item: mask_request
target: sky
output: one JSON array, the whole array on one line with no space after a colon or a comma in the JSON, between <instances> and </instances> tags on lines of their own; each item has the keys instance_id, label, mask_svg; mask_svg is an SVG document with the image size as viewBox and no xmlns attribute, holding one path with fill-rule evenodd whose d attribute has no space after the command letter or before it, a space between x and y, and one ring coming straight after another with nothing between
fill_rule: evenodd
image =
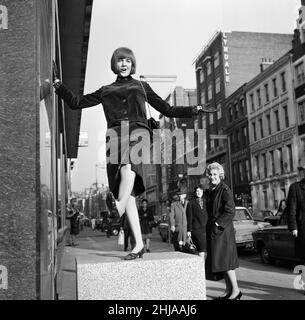
<instances>
[{"instance_id":1,"label":"sky","mask_svg":"<svg viewBox=\"0 0 305 320\"><path fill-rule=\"evenodd\" d=\"M113 52L117 47L126 46L132 49L136 57L137 67L135 78L139 79L139 75L175 75L178 79L173 83L150 83L152 87L160 97L165 98L175 86L182 86L189 89L196 88L194 60L203 48L218 30L225 31L245 31L275 33L293 33L298 15L298 10L301 6L301 0L94 0L93 5L84 93L93 92L102 86L112 83L116 77L110 69L110 60ZM99 166L105 161L105 143L106 123L102 105L82 110L81 127L80 131L88 133L89 143L88 147L80 148L72 173L72 191L80 191L89 188L96 180L100 183L107 183L106 171ZM152 115L157 119L158 113L153 111Z\"/></svg>"}]
</instances>

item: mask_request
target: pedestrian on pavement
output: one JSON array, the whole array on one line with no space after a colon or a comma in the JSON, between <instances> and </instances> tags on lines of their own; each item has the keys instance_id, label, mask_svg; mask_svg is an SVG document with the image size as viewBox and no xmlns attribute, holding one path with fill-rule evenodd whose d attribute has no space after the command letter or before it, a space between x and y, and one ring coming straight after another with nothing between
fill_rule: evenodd
<instances>
[{"instance_id":1,"label":"pedestrian on pavement","mask_svg":"<svg viewBox=\"0 0 305 320\"><path fill-rule=\"evenodd\" d=\"M128 216L125 214L124 213L120 220L120 229L121 227L124 231L124 251L128 251L129 242L130 240L130 245L132 251L134 247L136 243L135 244L135 239L131 229L130 225L128 221Z\"/></svg>"},{"instance_id":2,"label":"pedestrian on pavement","mask_svg":"<svg viewBox=\"0 0 305 320\"><path fill-rule=\"evenodd\" d=\"M233 220L235 213L235 205L232 192L229 188L223 181L225 175L223 167L219 163L215 162L207 166L207 173L210 184L210 189L208 190L207 203L208 218L207 229L207 266L208 272L224 276L226 287L224 295L216 299L220 299L237 300L241 298L242 294L239 289L235 273L235 269L239 267L239 264L235 239L235 234L233 224Z\"/></svg>"},{"instance_id":3,"label":"pedestrian on pavement","mask_svg":"<svg viewBox=\"0 0 305 320\"><path fill-rule=\"evenodd\" d=\"M142 205L140 209L139 210L139 216L141 229L142 237L146 250L146 252L150 252L150 244L152 237L152 224L154 221L154 217L151 211L148 207L148 200L146 199L142 199L141 203Z\"/></svg>"},{"instance_id":4,"label":"pedestrian on pavement","mask_svg":"<svg viewBox=\"0 0 305 320\"><path fill-rule=\"evenodd\" d=\"M67 214L66 218L69 219L70 223L70 238L69 245L73 246L77 245L76 242L76 237L79 233L79 222L80 216L79 211L77 205L77 200L76 198L72 198L70 202L72 206L68 206L67 209Z\"/></svg>"},{"instance_id":5,"label":"pedestrian on pavement","mask_svg":"<svg viewBox=\"0 0 305 320\"><path fill-rule=\"evenodd\" d=\"M298 170L300 181L294 183L290 185L290 186L286 203L287 205L285 210L287 215L288 228L289 230L295 238L295 253L301 264L305 265L305 166L299 166Z\"/></svg>"},{"instance_id":6,"label":"pedestrian on pavement","mask_svg":"<svg viewBox=\"0 0 305 320\"><path fill-rule=\"evenodd\" d=\"M91 227L94 232L96 225L96 220L97 219L93 218L91 220Z\"/></svg>"},{"instance_id":7,"label":"pedestrian on pavement","mask_svg":"<svg viewBox=\"0 0 305 320\"><path fill-rule=\"evenodd\" d=\"M187 237L191 238L196 247L199 254L205 261L207 252L206 227L208 216L206 206L206 196L202 187L197 185L194 190L195 194L195 198L188 203L186 212L187 218Z\"/></svg>"},{"instance_id":8,"label":"pedestrian on pavement","mask_svg":"<svg viewBox=\"0 0 305 320\"><path fill-rule=\"evenodd\" d=\"M170 222L172 237L173 244L175 251L181 251L186 241L187 237L187 223L186 210L188 203L186 199L186 194L183 190L177 193L178 198L174 198L175 201L171 204L170 218Z\"/></svg>"},{"instance_id":9,"label":"pedestrian on pavement","mask_svg":"<svg viewBox=\"0 0 305 320\"><path fill-rule=\"evenodd\" d=\"M142 164L139 158L137 148L132 148L140 142L144 141L149 143L141 143L142 156L150 165L150 136L152 132L150 124L156 124L152 118L148 122L145 105L146 101L158 111L167 117L190 118L200 112L217 112L207 106L177 107L172 107L152 90L148 83L137 80L132 77L136 70L136 60L133 52L128 48L122 47L115 50L111 59L111 69L117 76L116 81L109 85L103 86L93 93L77 96L72 93L60 80L55 72L53 85L58 95L73 109L81 109L91 107L102 103L108 127L106 135L107 139L107 173L110 191L107 196L107 205L110 211L116 209L121 217L126 212L136 240L136 245L132 252L125 257L126 260L132 260L143 256L144 249L135 197L145 192L142 169ZM121 133L127 130L125 134Z\"/></svg>"}]
</instances>

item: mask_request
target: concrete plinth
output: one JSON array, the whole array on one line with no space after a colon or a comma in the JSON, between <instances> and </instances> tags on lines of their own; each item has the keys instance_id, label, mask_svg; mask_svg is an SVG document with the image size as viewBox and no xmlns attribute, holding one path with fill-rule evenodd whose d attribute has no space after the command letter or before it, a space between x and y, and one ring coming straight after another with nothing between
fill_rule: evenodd
<instances>
[{"instance_id":1,"label":"concrete plinth","mask_svg":"<svg viewBox=\"0 0 305 320\"><path fill-rule=\"evenodd\" d=\"M77 298L80 300L206 300L206 289L204 260L198 256L174 252L153 253L145 254L142 259L138 259L130 261L123 260L126 252L100 252L89 255L78 256L76 260L77 278Z\"/></svg>"}]
</instances>

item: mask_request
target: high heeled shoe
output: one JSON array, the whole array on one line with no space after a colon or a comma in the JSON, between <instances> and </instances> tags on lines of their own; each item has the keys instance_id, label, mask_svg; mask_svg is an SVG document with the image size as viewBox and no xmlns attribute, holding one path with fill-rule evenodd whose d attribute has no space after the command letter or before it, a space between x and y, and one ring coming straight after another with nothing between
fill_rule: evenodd
<instances>
[{"instance_id":1,"label":"high heeled shoe","mask_svg":"<svg viewBox=\"0 0 305 320\"><path fill-rule=\"evenodd\" d=\"M228 298L227 300L240 300L242 296L242 292L240 291L237 296L231 299Z\"/></svg>"},{"instance_id":2,"label":"high heeled shoe","mask_svg":"<svg viewBox=\"0 0 305 320\"><path fill-rule=\"evenodd\" d=\"M133 260L139 257L140 258L142 258L144 253L145 253L145 251L144 246L140 251L136 253L132 253L132 252L128 254L128 255L124 257L124 260Z\"/></svg>"},{"instance_id":3,"label":"high heeled shoe","mask_svg":"<svg viewBox=\"0 0 305 320\"><path fill-rule=\"evenodd\" d=\"M229 293L224 296L215 297L214 300L226 300L232 295Z\"/></svg>"}]
</instances>

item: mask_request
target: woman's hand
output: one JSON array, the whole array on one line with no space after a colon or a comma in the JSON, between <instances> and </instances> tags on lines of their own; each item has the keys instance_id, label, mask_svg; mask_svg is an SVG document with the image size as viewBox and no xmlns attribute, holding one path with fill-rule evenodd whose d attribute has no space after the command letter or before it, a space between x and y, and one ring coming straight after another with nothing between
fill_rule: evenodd
<instances>
[{"instance_id":1,"label":"woman's hand","mask_svg":"<svg viewBox=\"0 0 305 320\"><path fill-rule=\"evenodd\" d=\"M191 238L191 232L187 232L187 237L190 238Z\"/></svg>"}]
</instances>

